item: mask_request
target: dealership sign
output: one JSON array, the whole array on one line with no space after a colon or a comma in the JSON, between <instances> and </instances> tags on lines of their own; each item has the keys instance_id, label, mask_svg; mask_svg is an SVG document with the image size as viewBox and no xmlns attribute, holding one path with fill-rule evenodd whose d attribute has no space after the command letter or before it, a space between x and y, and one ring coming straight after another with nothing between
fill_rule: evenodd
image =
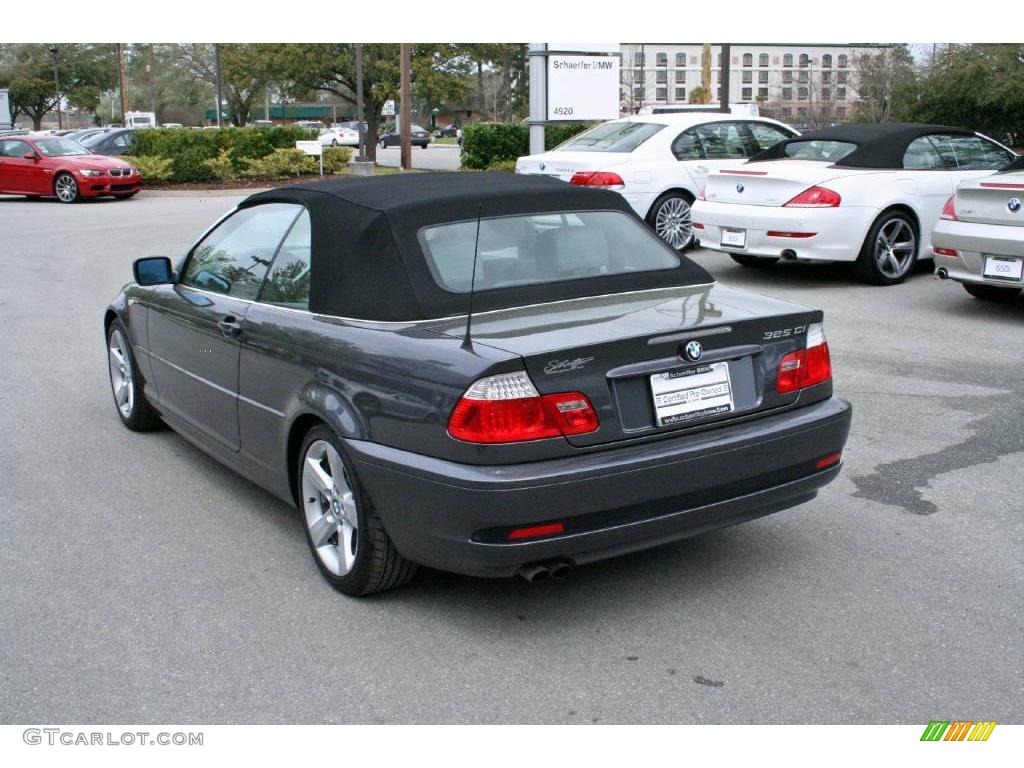
<instances>
[{"instance_id":1,"label":"dealership sign","mask_svg":"<svg viewBox=\"0 0 1024 768\"><path fill-rule=\"evenodd\" d=\"M8 89L0 89L0 128L10 127L12 123L9 102L9 93Z\"/></svg>"},{"instance_id":2,"label":"dealership sign","mask_svg":"<svg viewBox=\"0 0 1024 768\"><path fill-rule=\"evenodd\" d=\"M547 121L583 120L604 120L617 118L619 114L620 61L618 55L589 55L549 53L547 59Z\"/></svg>"}]
</instances>

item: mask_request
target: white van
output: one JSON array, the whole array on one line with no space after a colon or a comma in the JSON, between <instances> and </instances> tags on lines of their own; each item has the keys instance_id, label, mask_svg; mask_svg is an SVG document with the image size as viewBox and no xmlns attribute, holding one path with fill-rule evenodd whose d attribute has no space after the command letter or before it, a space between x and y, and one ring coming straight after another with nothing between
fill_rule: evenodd
<instances>
[{"instance_id":1,"label":"white van","mask_svg":"<svg viewBox=\"0 0 1024 768\"><path fill-rule=\"evenodd\" d=\"M124 118L124 127L139 129L146 129L158 127L155 113L151 112L134 112L130 111L125 113Z\"/></svg>"}]
</instances>

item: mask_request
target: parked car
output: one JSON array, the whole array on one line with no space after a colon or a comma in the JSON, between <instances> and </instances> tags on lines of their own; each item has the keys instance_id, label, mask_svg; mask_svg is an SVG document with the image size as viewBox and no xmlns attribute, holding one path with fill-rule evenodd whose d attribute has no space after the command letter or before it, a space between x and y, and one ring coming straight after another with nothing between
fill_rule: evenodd
<instances>
[{"instance_id":1,"label":"parked car","mask_svg":"<svg viewBox=\"0 0 1024 768\"><path fill-rule=\"evenodd\" d=\"M81 141L82 145L95 154L115 156L130 154L132 144L134 140L134 129L128 128L112 129L86 136Z\"/></svg>"},{"instance_id":2,"label":"parked car","mask_svg":"<svg viewBox=\"0 0 1024 768\"><path fill-rule=\"evenodd\" d=\"M322 146L343 146L356 147L359 143L359 135L357 131L348 128L341 127L325 129L319 136L319 140Z\"/></svg>"},{"instance_id":3,"label":"parked car","mask_svg":"<svg viewBox=\"0 0 1024 768\"><path fill-rule=\"evenodd\" d=\"M937 276L960 282L969 294L979 299L997 301L1013 301L1020 295L1024 284L1024 164L1024 158L1018 158L1004 170L994 175L961 183L955 195L948 200L932 233L932 244Z\"/></svg>"},{"instance_id":4,"label":"parked car","mask_svg":"<svg viewBox=\"0 0 1024 768\"><path fill-rule=\"evenodd\" d=\"M458 128L453 125L449 125L449 126L435 130L433 135L437 138L457 138L458 134Z\"/></svg>"},{"instance_id":5,"label":"parked car","mask_svg":"<svg viewBox=\"0 0 1024 768\"><path fill-rule=\"evenodd\" d=\"M254 120L248 124L249 127L262 128L269 128L274 127L274 121L267 119L260 119L258 120Z\"/></svg>"},{"instance_id":6,"label":"parked car","mask_svg":"<svg viewBox=\"0 0 1024 768\"><path fill-rule=\"evenodd\" d=\"M184 127L183 124L175 122L170 122L162 125L161 127L165 129L180 129Z\"/></svg>"},{"instance_id":7,"label":"parked car","mask_svg":"<svg viewBox=\"0 0 1024 768\"><path fill-rule=\"evenodd\" d=\"M294 122L294 126L313 131L314 130L318 132L318 133L326 128L322 122L313 120L302 120Z\"/></svg>"},{"instance_id":8,"label":"parked car","mask_svg":"<svg viewBox=\"0 0 1024 768\"><path fill-rule=\"evenodd\" d=\"M76 141L80 143L86 138L92 135L105 132L111 129L96 127L77 129L66 135L66 138Z\"/></svg>"},{"instance_id":9,"label":"parked car","mask_svg":"<svg viewBox=\"0 0 1024 768\"><path fill-rule=\"evenodd\" d=\"M1011 162L1016 155L996 141L972 131L947 126L891 123L885 124L850 124L819 130L782 142L745 163L709 175L705 200L698 200L692 213L702 247L727 252L742 266L767 267L781 259L853 262L856 273L864 282L887 286L903 281L917 259L931 258L930 235L946 200L959 182L987 175Z\"/></svg>"},{"instance_id":10,"label":"parked car","mask_svg":"<svg viewBox=\"0 0 1024 768\"><path fill-rule=\"evenodd\" d=\"M414 124L410 126L411 144L426 149L431 140L431 135L424 129ZM395 129L382 134L379 138L379 143L382 148L386 148L392 146L400 146L401 142L400 134Z\"/></svg>"},{"instance_id":11,"label":"parked car","mask_svg":"<svg viewBox=\"0 0 1024 768\"><path fill-rule=\"evenodd\" d=\"M29 198L54 197L65 203L73 203L83 198L107 196L124 199L132 197L141 189L141 177L136 169L114 159L95 155L81 145L67 138L42 135L0 137L0 193L24 195Z\"/></svg>"},{"instance_id":12,"label":"parked car","mask_svg":"<svg viewBox=\"0 0 1024 768\"><path fill-rule=\"evenodd\" d=\"M571 567L756 518L806 501L839 473L851 407L834 395L821 311L718 285L707 272L664 244L639 221L620 195L535 177L437 173L302 184L252 195L203 234L175 270L166 256L137 260L133 281L118 294L103 318L115 412L129 430L147 430L161 419L222 462L297 508L314 560L327 581L346 594L365 594L394 587L411 577L417 564L478 576L560 577Z\"/></svg>"},{"instance_id":13,"label":"parked car","mask_svg":"<svg viewBox=\"0 0 1024 768\"><path fill-rule=\"evenodd\" d=\"M570 139L551 151L519 158L516 164L516 173L551 175L576 185L609 189L619 192L660 237L676 249L683 250L692 243L691 206L702 189L711 170L751 157L766 148L797 133L788 126L770 119L701 112L634 116L603 123Z\"/></svg>"}]
</instances>

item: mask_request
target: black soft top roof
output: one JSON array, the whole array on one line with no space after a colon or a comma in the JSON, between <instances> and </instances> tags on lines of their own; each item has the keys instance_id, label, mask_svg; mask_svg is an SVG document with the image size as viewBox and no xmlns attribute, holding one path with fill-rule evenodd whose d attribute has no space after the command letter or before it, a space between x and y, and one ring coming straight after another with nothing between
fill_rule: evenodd
<instances>
[{"instance_id":1,"label":"black soft top roof","mask_svg":"<svg viewBox=\"0 0 1024 768\"><path fill-rule=\"evenodd\" d=\"M1000 173L1019 171L1024 170L1024 155L1018 157L1007 166L1000 170Z\"/></svg>"},{"instance_id":2,"label":"black soft top roof","mask_svg":"<svg viewBox=\"0 0 1024 768\"><path fill-rule=\"evenodd\" d=\"M279 188L252 195L240 204L240 208L273 202L301 204L311 213L312 233L310 308L313 312L367 320L408 321L464 314L468 308L468 295L443 290L432 277L418 239L421 228L442 223L523 214L602 210L618 211L636 218L628 203L616 192L578 187L549 177L500 173L417 173L357 179L338 179ZM701 267L682 257L678 268L478 291L474 298L474 312L626 291L714 282Z\"/></svg>"},{"instance_id":3,"label":"black soft top roof","mask_svg":"<svg viewBox=\"0 0 1024 768\"><path fill-rule=\"evenodd\" d=\"M856 149L833 165L839 167L870 168L902 168L904 155L910 143L924 135L939 134L973 136L974 132L965 129L941 125L902 123L852 123L809 132L778 143L751 158L749 162L786 159L785 149L790 144L809 141L834 141L852 143L858 145Z\"/></svg>"}]
</instances>

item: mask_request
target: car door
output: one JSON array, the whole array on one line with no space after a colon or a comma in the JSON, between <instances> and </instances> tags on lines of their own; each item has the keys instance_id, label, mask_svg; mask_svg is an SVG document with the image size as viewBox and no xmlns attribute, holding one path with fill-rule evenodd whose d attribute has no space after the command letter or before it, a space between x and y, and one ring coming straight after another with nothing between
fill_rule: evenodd
<instances>
[{"instance_id":1,"label":"car door","mask_svg":"<svg viewBox=\"0 0 1024 768\"><path fill-rule=\"evenodd\" d=\"M177 283L158 291L149 314L149 340L153 373L161 407L222 448L238 452L240 445L238 417L238 378L240 339L244 333L246 312L257 296L268 266L301 207L288 204L265 204L239 210L222 221L190 251Z\"/></svg>"},{"instance_id":2,"label":"car door","mask_svg":"<svg viewBox=\"0 0 1024 768\"><path fill-rule=\"evenodd\" d=\"M122 132L111 137L108 141L104 143L104 149L103 154L115 156L127 155L130 149L133 136L132 132Z\"/></svg>"},{"instance_id":3,"label":"car door","mask_svg":"<svg viewBox=\"0 0 1024 768\"><path fill-rule=\"evenodd\" d=\"M19 139L5 139L0 142L0 189L13 193L34 194L44 194L48 192L41 160L36 159L37 153L31 145Z\"/></svg>"},{"instance_id":4,"label":"car door","mask_svg":"<svg viewBox=\"0 0 1024 768\"><path fill-rule=\"evenodd\" d=\"M908 146L903 157L902 169L896 169L894 181L897 187L908 199L918 216L920 227L918 242L918 255L923 257L930 253L931 232L947 199L952 195L954 184L941 143L934 134L915 138Z\"/></svg>"},{"instance_id":5,"label":"car door","mask_svg":"<svg viewBox=\"0 0 1024 768\"><path fill-rule=\"evenodd\" d=\"M788 131L777 125L758 121L747 121L743 126L750 132L750 136L753 142L752 153L762 152L777 143L797 135L795 131Z\"/></svg>"},{"instance_id":6,"label":"car door","mask_svg":"<svg viewBox=\"0 0 1024 768\"><path fill-rule=\"evenodd\" d=\"M717 121L692 127L684 131L673 141L672 150L677 160L683 163L698 191L705 188L708 174L723 167L731 166L749 157L748 141L744 135L741 121Z\"/></svg>"},{"instance_id":7,"label":"car door","mask_svg":"<svg viewBox=\"0 0 1024 768\"><path fill-rule=\"evenodd\" d=\"M947 148L946 157L951 160L950 169L954 190L963 181L982 177L1002 168L1015 158L1013 154L996 143L978 135L944 135L936 138Z\"/></svg>"}]
</instances>

